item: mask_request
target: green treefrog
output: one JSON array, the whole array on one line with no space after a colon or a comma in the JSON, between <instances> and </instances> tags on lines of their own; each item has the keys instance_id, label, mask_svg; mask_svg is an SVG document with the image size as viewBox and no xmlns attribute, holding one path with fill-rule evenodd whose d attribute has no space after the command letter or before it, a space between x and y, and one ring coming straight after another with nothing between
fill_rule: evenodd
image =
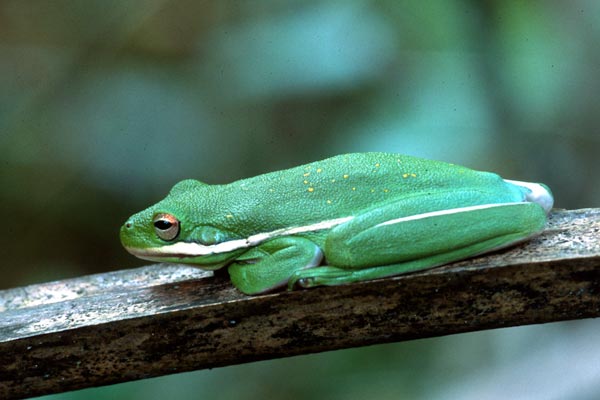
<instances>
[{"instance_id":1,"label":"green treefrog","mask_svg":"<svg viewBox=\"0 0 600 400\"><path fill-rule=\"evenodd\" d=\"M388 153L359 153L338 156L289 169L269 173L223 185L206 184L196 180L185 180L177 183L163 200L129 218L121 228L120 237L125 249L139 258L153 261L187 263L209 270L227 267L233 285L246 294L259 294L281 286L306 288L321 285L336 285L396 275L437 266L508 246L526 240L542 230L554 201L550 190L543 184L505 180L493 173L477 171L453 164Z\"/></svg>"}]
</instances>

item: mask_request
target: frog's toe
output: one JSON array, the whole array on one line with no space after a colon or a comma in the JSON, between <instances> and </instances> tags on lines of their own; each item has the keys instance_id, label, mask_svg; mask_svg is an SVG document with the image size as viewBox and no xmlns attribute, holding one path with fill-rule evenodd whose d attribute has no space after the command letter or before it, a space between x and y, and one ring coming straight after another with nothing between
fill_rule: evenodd
<instances>
[{"instance_id":1,"label":"frog's toe","mask_svg":"<svg viewBox=\"0 0 600 400\"><path fill-rule=\"evenodd\" d=\"M304 270L295 271L294 273L288 282L288 290L292 290L295 288L310 288L318 286L330 286L344 284L353 281L352 277L353 271L329 266L323 266Z\"/></svg>"}]
</instances>

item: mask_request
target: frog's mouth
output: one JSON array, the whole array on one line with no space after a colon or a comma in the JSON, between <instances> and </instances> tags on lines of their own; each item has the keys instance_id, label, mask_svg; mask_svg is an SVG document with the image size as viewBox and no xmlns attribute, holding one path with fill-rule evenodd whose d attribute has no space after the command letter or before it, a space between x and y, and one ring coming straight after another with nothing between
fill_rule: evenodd
<instances>
[{"instance_id":1,"label":"frog's mouth","mask_svg":"<svg viewBox=\"0 0 600 400\"><path fill-rule=\"evenodd\" d=\"M180 242L168 245L158 247L140 248L125 246L127 251L137 257L153 261L157 261L169 258L188 258L230 253L236 250L247 248L253 246L248 239L240 239L220 243L212 245L205 245L193 242Z\"/></svg>"},{"instance_id":2,"label":"frog's mouth","mask_svg":"<svg viewBox=\"0 0 600 400\"><path fill-rule=\"evenodd\" d=\"M291 235L328 229L353 219L355 217L350 216L320 222L313 224L304 226L278 229L270 232L256 234L244 239L237 239L209 245L193 242L179 242L163 246L143 248L125 246L126 250L137 257L152 261L163 261L167 259L179 259L182 261L187 258L191 258L207 256L225 255L236 251L256 246L268 240L278 237Z\"/></svg>"}]
</instances>

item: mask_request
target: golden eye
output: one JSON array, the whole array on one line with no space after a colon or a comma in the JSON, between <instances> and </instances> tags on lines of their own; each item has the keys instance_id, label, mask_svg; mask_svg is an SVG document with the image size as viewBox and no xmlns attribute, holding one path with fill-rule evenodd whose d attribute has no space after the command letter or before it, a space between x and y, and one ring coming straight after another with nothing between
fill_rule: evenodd
<instances>
[{"instance_id":1,"label":"golden eye","mask_svg":"<svg viewBox=\"0 0 600 400\"><path fill-rule=\"evenodd\" d=\"M178 219L174 216L170 214L164 213L160 213L155 216L153 220L153 224L155 228L155 231L158 237L166 241L170 241L175 239L178 235L180 230L180 223Z\"/></svg>"}]
</instances>

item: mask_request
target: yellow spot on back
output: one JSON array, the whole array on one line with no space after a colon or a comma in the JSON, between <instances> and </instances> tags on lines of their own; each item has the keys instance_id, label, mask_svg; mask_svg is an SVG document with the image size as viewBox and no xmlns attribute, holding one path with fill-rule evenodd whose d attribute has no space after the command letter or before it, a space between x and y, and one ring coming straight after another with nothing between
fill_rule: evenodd
<instances>
[{"instance_id":1,"label":"yellow spot on back","mask_svg":"<svg viewBox=\"0 0 600 400\"><path fill-rule=\"evenodd\" d=\"M384 192L387 193L389 192L389 189L383 189Z\"/></svg>"},{"instance_id":2,"label":"yellow spot on back","mask_svg":"<svg viewBox=\"0 0 600 400\"><path fill-rule=\"evenodd\" d=\"M375 166L377 168L381 167L380 166L380 163L376 163Z\"/></svg>"},{"instance_id":3,"label":"yellow spot on back","mask_svg":"<svg viewBox=\"0 0 600 400\"><path fill-rule=\"evenodd\" d=\"M233 215L232 214L228 214L227 213L226 218L231 219L229 218L233 218Z\"/></svg>"},{"instance_id":4,"label":"yellow spot on back","mask_svg":"<svg viewBox=\"0 0 600 400\"><path fill-rule=\"evenodd\" d=\"M343 177L344 179L348 179L349 177L349 175L348 174L344 174Z\"/></svg>"},{"instance_id":5,"label":"yellow spot on back","mask_svg":"<svg viewBox=\"0 0 600 400\"><path fill-rule=\"evenodd\" d=\"M303 175L304 177L308 177L310 174L310 172L305 173Z\"/></svg>"},{"instance_id":6,"label":"yellow spot on back","mask_svg":"<svg viewBox=\"0 0 600 400\"><path fill-rule=\"evenodd\" d=\"M410 175L409 174L405 173L401 176L404 178L406 178Z\"/></svg>"},{"instance_id":7,"label":"yellow spot on back","mask_svg":"<svg viewBox=\"0 0 600 400\"><path fill-rule=\"evenodd\" d=\"M331 183L335 183L337 181L335 179L331 179Z\"/></svg>"},{"instance_id":8,"label":"yellow spot on back","mask_svg":"<svg viewBox=\"0 0 600 400\"><path fill-rule=\"evenodd\" d=\"M270 190L269 188L269 192L273 193L274 191L275 190L271 188Z\"/></svg>"},{"instance_id":9,"label":"yellow spot on back","mask_svg":"<svg viewBox=\"0 0 600 400\"><path fill-rule=\"evenodd\" d=\"M310 182L308 180L304 180L303 182L304 184L308 184Z\"/></svg>"},{"instance_id":10,"label":"yellow spot on back","mask_svg":"<svg viewBox=\"0 0 600 400\"><path fill-rule=\"evenodd\" d=\"M321 167L320 169L319 167L316 171L317 173L321 173L322 171Z\"/></svg>"},{"instance_id":11,"label":"yellow spot on back","mask_svg":"<svg viewBox=\"0 0 600 400\"><path fill-rule=\"evenodd\" d=\"M328 204L332 204L332 201L328 199L326 202Z\"/></svg>"},{"instance_id":12,"label":"yellow spot on back","mask_svg":"<svg viewBox=\"0 0 600 400\"><path fill-rule=\"evenodd\" d=\"M370 192L373 193L375 192L375 189L371 189Z\"/></svg>"},{"instance_id":13,"label":"yellow spot on back","mask_svg":"<svg viewBox=\"0 0 600 400\"><path fill-rule=\"evenodd\" d=\"M352 187L352 190L355 191L356 189L356 187Z\"/></svg>"},{"instance_id":14,"label":"yellow spot on back","mask_svg":"<svg viewBox=\"0 0 600 400\"><path fill-rule=\"evenodd\" d=\"M309 192L314 192L314 188L312 187L310 187L306 190Z\"/></svg>"},{"instance_id":15,"label":"yellow spot on back","mask_svg":"<svg viewBox=\"0 0 600 400\"><path fill-rule=\"evenodd\" d=\"M414 177L418 176L414 173L409 174L413 177Z\"/></svg>"}]
</instances>

